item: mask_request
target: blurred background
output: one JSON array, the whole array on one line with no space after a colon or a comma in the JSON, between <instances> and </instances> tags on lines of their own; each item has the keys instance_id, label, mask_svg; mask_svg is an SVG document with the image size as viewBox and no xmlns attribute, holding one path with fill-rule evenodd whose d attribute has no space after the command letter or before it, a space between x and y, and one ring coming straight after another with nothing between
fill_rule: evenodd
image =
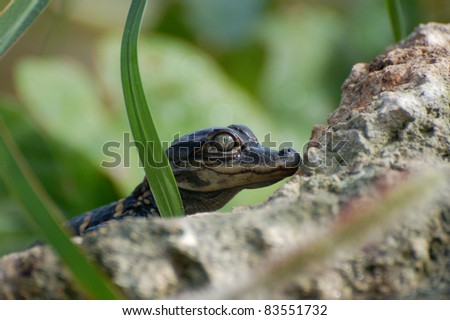
<instances>
[{"instance_id":1,"label":"blurred background","mask_svg":"<svg viewBox=\"0 0 450 320\"><path fill-rule=\"evenodd\" d=\"M290 142L300 153L313 125L326 123L327 115L339 106L341 85L356 62L368 62L394 42L384 1L376 0L277 0L149 0L140 41L140 69L149 104L162 140L169 144L175 137L206 127L244 124L250 127L260 139L275 142L277 149L281 143ZM54 0L27 32L0 61L0 115L7 121L22 152L51 197L69 218L127 195L142 179L144 174L138 163L138 157L126 134L129 130L122 94L119 64L120 41L130 1L116 0ZM0 180L0 254L23 249L38 238L23 219L19 208L6 192L4 185ZM448 22L450 15L450 2L446 0L404 0L403 4L407 33L421 22L435 21ZM233 206L261 203L278 187L281 183L268 188L242 192L221 211L230 210ZM101 163L115 160L104 152L104 144L110 141L120 142L121 147L114 150L122 157L121 165L108 169ZM10 1L0 0L0 11Z\"/></svg>"}]
</instances>

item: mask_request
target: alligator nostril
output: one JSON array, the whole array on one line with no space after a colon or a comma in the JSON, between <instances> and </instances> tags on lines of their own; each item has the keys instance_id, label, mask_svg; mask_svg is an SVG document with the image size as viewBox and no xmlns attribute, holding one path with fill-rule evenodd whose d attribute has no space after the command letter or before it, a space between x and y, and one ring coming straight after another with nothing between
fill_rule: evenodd
<instances>
[{"instance_id":1,"label":"alligator nostril","mask_svg":"<svg viewBox=\"0 0 450 320\"><path fill-rule=\"evenodd\" d=\"M296 153L296 151L292 148L288 148L290 147L286 148L285 148L279 151L279 155L282 156L286 156Z\"/></svg>"}]
</instances>

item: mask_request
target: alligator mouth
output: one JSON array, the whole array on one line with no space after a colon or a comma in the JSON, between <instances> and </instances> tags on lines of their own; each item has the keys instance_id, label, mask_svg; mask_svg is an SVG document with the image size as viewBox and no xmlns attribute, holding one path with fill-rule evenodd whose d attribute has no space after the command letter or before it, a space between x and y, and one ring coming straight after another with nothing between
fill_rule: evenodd
<instances>
[{"instance_id":1,"label":"alligator mouth","mask_svg":"<svg viewBox=\"0 0 450 320\"><path fill-rule=\"evenodd\" d=\"M288 156L275 151L266 152L257 158L243 160L219 164L204 164L202 167L195 170L178 170L175 174L178 186L183 189L201 192L208 192L235 188L246 189L263 187L277 182L285 178L294 174L297 170L301 162L301 158L299 154L291 150Z\"/></svg>"}]
</instances>

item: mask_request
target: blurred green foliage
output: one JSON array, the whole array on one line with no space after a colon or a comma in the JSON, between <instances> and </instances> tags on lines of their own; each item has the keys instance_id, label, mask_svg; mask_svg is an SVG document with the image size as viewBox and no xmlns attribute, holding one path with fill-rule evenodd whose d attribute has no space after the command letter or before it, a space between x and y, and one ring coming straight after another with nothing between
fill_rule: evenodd
<instances>
[{"instance_id":1,"label":"blurred green foliage","mask_svg":"<svg viewBox=\"0 0 450 320\"><path fill-rule=\"evenodd\" d=\"M147 9L140 45L140 65L143 83L161 139L170 143L174 137L205 127L240 123L250 126L261 140L270 131L272 141L281 142L292 141L294 147L301 152L313 125L326 122L326 116L338 106L341 85L354 63L369 60L394 42L384 1L330 0L245 0L151 0ZM109 141L123 142L123 133L129 131L122 95L119 64L120 39L129 5L128 1L112 0L54 0L45 12L12 49L0 60L0 112L7 120L22 151L50 195L69 217L117 199L129 193L144 176L135 151L122 147L117 150L122 155L130 154L130 167L105 168L100 165L109 158L102 152L103 145ZM19 209L10 199L0 182L0 254L22 248L36 237L20 218ZM420 22L449 20L450 4L445 0L411 0L401 2L404 11L407 34ZM225 210L236 204L250 204L263 201L278 186L243 192ZM6 5L1 1L0 11Z\"/></svg>"}]
</instances>

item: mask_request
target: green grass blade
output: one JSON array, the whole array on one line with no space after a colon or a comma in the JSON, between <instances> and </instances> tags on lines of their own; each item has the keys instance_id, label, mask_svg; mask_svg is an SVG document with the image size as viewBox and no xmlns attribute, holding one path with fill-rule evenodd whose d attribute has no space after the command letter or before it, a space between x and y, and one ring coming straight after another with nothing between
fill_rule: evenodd
<instances>
[{"instance_id":1,"label":"green grass blade","mask_svg":"<svg viewBox=\"0 0 450 320\"><path fill-rule=\"evenodd\" d=\"M12 0L0 14L0 56L4 54L16 41L25 31L49 3L49 0Z\"/></svg>"},{"instance_id":2,"label":"green grass blade","mask_svg":"<svg viewBox=\"0 0 450 320\"><path fill-rule=\"evenodd\" d=\"M47 240L71 270L77 282L88 296L95 299L111 299L124 298L123 294L112 284L104 273L89 262L80 249L75 246L70 239L66 230L62 227L64 219L60 212L48 197L45 192L32 173L23 157L15 144L11 135L3 119L0 116L0 175L11 194L24 208L27 213L27 218L37 227L43 238Z\"/></svg>"},{"instance_id":3,"label":"green grass blade","mask_svg":"<svg viewBox=\"0 0 450 320\"><path fill-rule=\"evenodd\" d=\"M400 0L386 0L386 5L388 12L392 28L395 41L399 41L405 37L405 27L403 15L400 3Z\"/></svg>"},{"instance_id":4,"label":"green grass blade","mask_svg":"<svg viewBox=\"0 0 450 320\"><path fill-rule=\"evenodd\" d=\"M123 92L129 120L134 139L136 143L141 161L144 165L146 175L151 187L156 202L162 217L182 216L184 212L176 181L161 143L146 100L141 81L139 70L137 49L138 37L142 20L143 13L147 3L147 0L133 0L128 15L123 35L121 51L121 72Z\"/></svg>"}]
</instances>

